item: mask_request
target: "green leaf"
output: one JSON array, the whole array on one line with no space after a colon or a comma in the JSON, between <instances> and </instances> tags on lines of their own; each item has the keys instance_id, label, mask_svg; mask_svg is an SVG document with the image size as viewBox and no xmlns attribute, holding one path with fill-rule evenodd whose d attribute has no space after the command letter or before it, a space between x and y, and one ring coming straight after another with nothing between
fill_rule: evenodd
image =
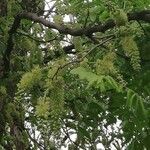
<instances>
[{"instance_id":1,"label":"green leaf","mask_svg":"<svg viewBox=\"0 0 150 150\"><path fill-rule=\"evenodd\" d=\"M97 75L94 73L88 71L84 68L83 67L79 67L77 68L76 68L72 70L71 71L72 74L76 74L80 76L79 77L80 79L84 79L88 81L89 82L88 87L93 86L97 88L97 87L101 89L99 90L102 92L104 92L108 90L113 89L117 91L117 92L121 92L121 87L111 76L105 75L107 76L103 75Z\"/></svg>"},{"instance_id":2,"label":"green leaf","mask_svg":"<svg viewBox=\"0 0 150 150\"><path fill-rule=\"evenodd\" d=\"M127 92L127 102L126 103L127 107L131 108L133 103L133 99L136 98L136 95L133 90L129 89Z\"/></svg>"},{"instance_id":3,"label":"green leaf","mask_svg":"<svg viewBox=\"0 0 150 150\"><path fill-rule=\"evenodd\" d=\"M81 137L83 138L87 137L86 138L90 139L90 134L86 129L82 127L78 127L78 130Z\"/></svg>"}]
</instances>

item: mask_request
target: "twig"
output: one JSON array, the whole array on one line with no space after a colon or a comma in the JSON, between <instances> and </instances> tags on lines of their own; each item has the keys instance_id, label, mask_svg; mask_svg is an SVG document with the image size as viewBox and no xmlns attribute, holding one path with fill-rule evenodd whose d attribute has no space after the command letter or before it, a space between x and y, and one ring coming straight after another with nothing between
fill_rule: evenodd
<instances>
[{"instance_id":1,"label":"twig","mask_svg":"<svg viewBox=\"0 0 150 150\"><path fill-rule=\"evenodd\" d=\"M107 39L99 44L95 46L89 51L81 58L79 60L75 60L65 64L59 67L58 68L54 75L53 75L52 79L53 81L56 75L57 77L57 75L59 71L60 70L71 64L75 63L79 63L84 60L84 58L88 55L94 50L98 47L102 45L112 39L114 37L111 37Z\"/></svg>"},{"instance_id":2,"label":"twig","mask_svg":"<svg viewBox=\"0 0 150 150\"><path fill-rule=\"evenodd\" d=\"M72 143L76 146L77 146L78 149L79 147L83 149L85 149L85 148L75 142L71 139L69 134L67 130L67 128L66 130L63 126L62 128L63 130L66 135L71 143ZM61 121L65 126L65 123L62 119Z\"/></svg>"},{"instance_id":3,"label":"twig","mask_svg":"<svg viewBox=\"0 0 150 150\"><path fill-rule=\"evenodd\" d=\"M55 4L53 4L53 6L49 9L47 13L44 17L45 18L47 18L50 14L50 12L51 14L54 8L55 8ZM46 2L47 4L48 6L48 2Z\"/></svg>"},{"instance_id":4,"label":"twig","mask_svg":"<svg viewBox=\"0 0 150 150\"><path fill-rule=\"evenodd\" d=\"M141 21L137 21L139 25L143 31L146 37L147 36L148 36L147 32L146 31L140 22Z\"/></svg>"},{"instance_id":5,"label":"twig","mask_svg":"<svg viewBox=\"0 0 150 150\"><path fill-rule=\"evenodd\" d=\"M44 148L42 144L41 146L41 144L37 142L37 140L32 138L28 130L26 129L25 129L30 139L34 144L35 142L40 149L40 147Z\"/></svg>"},{"instance_id":6,"label":"twig","mask_svg":"<svg viewBox=\"0 0 150 150\"><path fill-rule=\"evenodd\" d=\"M95 46L89 51L86 53L88 54L86 54L81 58L82 60L94 50L98 47L102 45L112 39L114 37L111 37L109 38Z\"/></svg>"},{"instance_id":7,"label":"twig","mask_svg":"<svg viewBox=\"0 0 150 150\"><path fill-rule=\"evenodd\" d=\"M48 43L52 41L57 40L57 37L52 38L52 39L44 41L45 40L40 40L39 38L33 37L30 35L20 31L21 32L16 32L16 33L21 35L24 36L25 36L37 42L42 43Z\"/></svg>"},{"instance_id":8,"label":"twig","mask_svg":"<svg viewBox=\"0 0 150 150\"><path fill-rule=\"evenodd\" d=\"M85 22L83 27L85 28L87 24L90 13L89 10L89 0L87 0L88 6L87 15L85 19Z\"/></svg>"},{"instance_id":9,"label":"twig","mask_svg":"<svg viewBox=\"0 0 150 150\"><path fill-rule=\"evenodd\" d=\"M93 36L93 37L99 40L105 39L110 37L114 37L114 34L109 34L111 35L101 36L103 37Z\"/></svg>"},{"instance_id":10,"label":"twig","mask_svg":"<svg viewBox=\"0 0 150 150\"><path fill-rule=\"evenodd\" d=\"M57 75L59 71L60 70L71 64L78 63L82 61L80 60L75 60L73 61L72 61L63 65L63 66L58 67L57 71L55 73L52 78L53 81L56 75L57 77Z\"/></svg>"}]
</instances>

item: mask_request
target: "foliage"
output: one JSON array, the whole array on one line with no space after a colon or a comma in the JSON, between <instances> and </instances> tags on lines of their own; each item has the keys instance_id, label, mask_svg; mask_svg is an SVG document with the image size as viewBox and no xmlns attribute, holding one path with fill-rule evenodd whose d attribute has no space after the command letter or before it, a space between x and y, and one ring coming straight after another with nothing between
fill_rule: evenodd
<instances>
[{"instance_id":1,"label":"foliage","mask_svg":"<svg viewBox=\"0 0 150 150\"><path fill-rule=\"evenodd\" d=\"M98 145L101 144L103 149L125 149L138 150L149 149L150 145L150 70L150 54L149 50L150 42L150 29L149 25L150 19L149 0L125 0L127 1L113 0L46 0L21 1L9 0L7 1L1 0L0 5L0 117L1 121L0 126L0 149L20 150L35 149L62 149L63 145L70 149L98 149Z\"/></svg>"}]
</instances>

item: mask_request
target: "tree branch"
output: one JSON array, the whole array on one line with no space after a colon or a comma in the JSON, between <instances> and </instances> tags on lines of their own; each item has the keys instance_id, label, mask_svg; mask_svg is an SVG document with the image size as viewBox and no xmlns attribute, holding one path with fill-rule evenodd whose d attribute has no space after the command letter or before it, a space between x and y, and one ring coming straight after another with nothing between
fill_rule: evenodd
<instances>
[{"instance_id":1,"label":"tree branch","mask_svg":"<svg viewBox=\"0 0 150 150\"><path fill-rule=\"evenodd\" d=\"M69 34L73 36L80 36L84 35L88 36L96 32L104 32L109 29L114 27L116 25L114 20L111 19L102 24L99 25L89 26L85 28L70 28L64 25L56 24L47 20L44 18L38 16L37 14L28 12L22 12L16 16L12 26L10 30L9 31L9 37L7 41L7 47L5 51L3 56L4 66L4 76L5 74L6 76L10 69L10 56L13 49L14 44L13 41L13 34L16 33L16 32L20 25L21 20L24 19L30 20L35 22L38 23L42 24L47 27L53 29L55 29L60 32L58 33L65 34ZM137 12L129 13L128 12L128 17L129 21L133 20L140 21L150 22L150 10L145 10Z\"/></svg>"}]
</instances>

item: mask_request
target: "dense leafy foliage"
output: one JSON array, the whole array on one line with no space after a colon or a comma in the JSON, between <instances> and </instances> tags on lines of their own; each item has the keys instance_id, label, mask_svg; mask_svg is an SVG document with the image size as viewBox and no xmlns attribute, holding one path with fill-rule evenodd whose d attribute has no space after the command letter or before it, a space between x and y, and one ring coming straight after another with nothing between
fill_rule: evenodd
<instances>
[{"instance_id":1,"label":"dense leafy foliage","mask_svg":"<svg viewBox=\"0 0 150 150\"><path fill-rule=\"evenodd\" d=\"M139 150L150 149L150 142L150 53L149 49L150 45L150 5L148 0L128 0L124 1L116 0L51 0L47 1L41 0L1 0L0 5L0 121L0 149L19 150L39 149L44 150L61 149L66 146L69 149L100 149L97 147L102 147L102 149L113 149L120 150L124 149Z\"/></svg>"}]
</instances>

